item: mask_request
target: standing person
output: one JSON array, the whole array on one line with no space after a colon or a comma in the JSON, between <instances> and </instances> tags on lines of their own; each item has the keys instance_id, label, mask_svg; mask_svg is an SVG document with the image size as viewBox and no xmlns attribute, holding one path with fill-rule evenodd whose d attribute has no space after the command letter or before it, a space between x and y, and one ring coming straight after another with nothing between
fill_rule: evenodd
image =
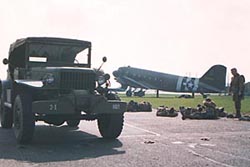
<instances>
[{"instance_id":1,"label":"standing person","mask_svg":"<svg viewBox=\"0 0 250 167\"><path fill-rule=\"evenodd\" d=\"M232 68L231 71L231 72L233 76L231 80L229 91L229 92L233 94L233 99L235 106L236 112L236 116L234 117L239 118L241 117L241 100L243 99L244 95L244 77L238 73L236 68Z\"/></svg>"}]
</instances>

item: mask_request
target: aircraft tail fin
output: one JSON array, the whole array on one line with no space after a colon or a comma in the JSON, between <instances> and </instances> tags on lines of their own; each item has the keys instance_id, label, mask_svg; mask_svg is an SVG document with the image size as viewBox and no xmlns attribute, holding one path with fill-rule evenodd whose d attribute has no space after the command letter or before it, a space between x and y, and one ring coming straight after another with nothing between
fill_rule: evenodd
<instances>
[{"instance_id":1,"label":"aircraft tail fin","mask_svg":"<svg viewBox=\"0 0 250 167\"><path fill-rule=\"evenodd\" d=\"M205 85L209 86L210 91L211 90L214 90L214 92L222 92L220 91L225 90L226 74L226 67L222 65L214 65L200 78L200 82Z\"/></svg>"}]
</instances>

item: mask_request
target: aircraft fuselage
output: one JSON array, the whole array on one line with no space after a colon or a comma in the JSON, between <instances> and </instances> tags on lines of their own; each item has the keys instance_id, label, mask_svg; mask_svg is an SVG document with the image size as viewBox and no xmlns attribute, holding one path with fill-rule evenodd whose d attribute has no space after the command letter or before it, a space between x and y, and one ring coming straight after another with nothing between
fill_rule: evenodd
<instances>
[{"instance_id":1,"label":"aircraft fuselage","mask_svg":"<svg viewBox=\"0 0 250 167\"><path fill-rule=\"evenodd\" d=\"M116 71L113 72L113 74L116 78L117 82L118 82L124 87L129 86L135 88L149 89L153 89L172 92L189 92L210 93L221 92L225 89L225 85L226 67L219 65L215 65L208 70L201 78L186 77L175 75L158 72L142 69L130 67L121 67Z\"/></svg>"}]
</instances>

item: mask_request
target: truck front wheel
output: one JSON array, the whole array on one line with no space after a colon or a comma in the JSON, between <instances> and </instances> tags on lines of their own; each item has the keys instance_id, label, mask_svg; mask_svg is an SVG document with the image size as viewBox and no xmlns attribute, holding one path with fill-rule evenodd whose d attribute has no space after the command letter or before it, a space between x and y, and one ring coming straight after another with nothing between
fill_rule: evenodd
<instances>
[{"instance_id":1,"label":"truck front wheel","mask_svg":"<svg viewBox=\"0 0 250 167\"><path fill-rule=\"evenodd\" d=\"M0 110L0 115L1 127L4 128L12 128L13 122L13 113L9 107L8 109L5 105L4 107L4 102L3 95L0 102L1 107Z\"/></svg>"},{"instance_id":2,"label":"truck front wheel","mask_svg":"<svg viewBox=\"0 0 250 167\"><path fill-rule=\"evenodd\" d=\"M15 99L13 111L14 113L14 131L17 141L17 143L22 144L26 144L30 142L32 140L35 126L35 117L33 112L32 114L32 100L30 95L26 94L19 94L21 95L17 95Z\"/></svg>"},{"instance_id":3,"label":"truck front wheel","mask_svg":"<svg viewBox=\"0 0 250 167\"><path fill-rule=\"evenodd\" d=\"M80 120L67 120L66 122L69 127L78 127L78 126L80 122Z\"/></svg>"},{"instance_id":4,"label":"truck front wheel","mask_svg":"<svg viewBox=\"0 0 250 167\"><path fill-rule=\"evenodd\" d=\"M118 137L121 133L123 128L124 116L123 114L102 114L98 119L98 125L99 131L103 138L112 139L114 139Z\"/></svg>"}]
</instances>

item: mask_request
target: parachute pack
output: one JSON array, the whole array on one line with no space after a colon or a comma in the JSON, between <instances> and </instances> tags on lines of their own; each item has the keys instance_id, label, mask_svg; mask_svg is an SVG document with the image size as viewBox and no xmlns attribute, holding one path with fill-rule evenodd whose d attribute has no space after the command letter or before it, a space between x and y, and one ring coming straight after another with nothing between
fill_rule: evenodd
<instances>
[{"instance_id":1,"label":"parachute pack","mask_svg":"<svg viewBox=\"0 0 250 167\"><path fill-rule=\"evenodd\" d=\"M245 79L244 75L240 75L240 80L241 80L243 85L242 92L242 98L244 98L245 86Z\"/></svg>"},{"instance_id":2,"label":"parachute pack","mask_svg":"<svg viewBox=\"0 0 250 167\"><path fill-rule=\"evenodd\" d=\"M240 77L242 80L245 85L245 79L244 75L240 75Z\"/></svg>"}]
</instances>

